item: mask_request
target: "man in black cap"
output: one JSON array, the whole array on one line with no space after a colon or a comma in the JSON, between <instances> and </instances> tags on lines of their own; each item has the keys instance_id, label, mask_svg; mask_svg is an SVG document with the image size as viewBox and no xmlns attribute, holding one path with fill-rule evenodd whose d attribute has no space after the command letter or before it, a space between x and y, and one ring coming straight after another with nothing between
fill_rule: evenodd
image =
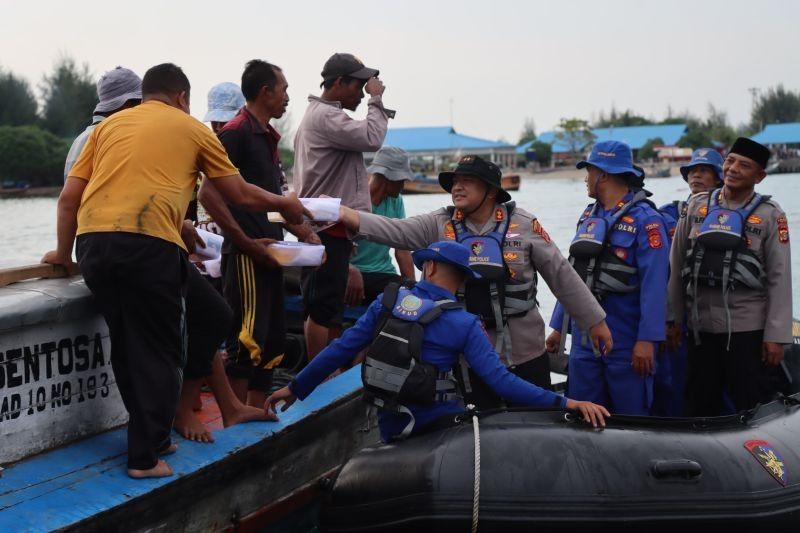
<instances>
[{"instance_id":1,"label":"man in black cap","mask_svg":"<svg viewBox=\"0 0 800 533\"><path fill-rule=\"evenodd\" d=\"M715 416L722 412L724 392L728 394L737 410L748 409L771 398L778 367L783 358L783 346L792 342L792 306L791 263L788 224L785 213L775 201L754 191L754 187L764 179L770 152L766 147L747 138L738 138L723 163L724 185L712 191L698 194L690 199L686 213L679 221L671 248L669 294L674 306L675 324L680 324L684 313L688 314L689 340L685 414L692 416Z\"/></svg>"},{"instance_id":2,"label":"man in black cap","mask_svg":"<svg viewBox=\"0 0 800 533\"><path fill-rule=\"evenodd\" d=\"M363 159L363 152L375 152L382 146L388 127L388 118L394 117L394 112L383 107L382 97L385 87L378 77L379 71L366 66L352 54L336 53L327 60L321 74L323 91L321 97L309 96L309 105L296 133L295 142L294 186L300 197L317 197L324 195L341 199L342 204L355 209L370 212L371 206L367 173ZM330 329L341 325L352 244L340 224L320 230L319 236L326 249L327 260L320 268L304 268L302 283L306 340L309 358L313 358L328 342ZM364 90L369 94L367 117L363 120L354 120L345 113L345 109L355 111L364 96Z\"/></svg>"},{"instance_id":3,"label":"man in black cap","mask_svg":"<svg viewBox=\"0 0 800 533\"><path fill-rule=\"evenodd\" d=\"M349 230L358 232L359 237L405 249L418 249L440 240L458 241L471 249L470 264L486 281L469 283L460 297L465 300L468 311L481 316L497 352L511 371L526 380L543 387L550 387L549 360L545 348L545 326L536 304L537 273L543 277L552 291L590 336L596 346L604 345L608 351L612 348L611 335L605 322L605 314L597 301L569 264L535 216L515 206L510 196L501 186L501 173L498 167L476 155L466 155L460 159L456 170L439 174L439 182L452 196L453 206L402 220L396 220L343 208L341 220ZM475 399L482 408L491 407L497 400L479 386Z\"/></svg>"}]
</instances>

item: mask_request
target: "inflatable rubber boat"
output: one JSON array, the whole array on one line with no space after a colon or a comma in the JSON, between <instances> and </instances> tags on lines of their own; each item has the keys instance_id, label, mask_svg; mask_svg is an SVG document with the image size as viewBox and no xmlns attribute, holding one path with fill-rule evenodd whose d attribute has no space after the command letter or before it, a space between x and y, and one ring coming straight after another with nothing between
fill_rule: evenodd
<instances>
[{"instance_id":1,"label":"inflatable rubber boat","mask_svg":"<svg viewBox=\"0 0 800 533\"><path fill-rule=\"evenodd\" d=\"M710 418L611 417L606 428L596 430L563 411L508 410L452 420L454 425L401 442L364 449L347 463L339 475L321 515L323 530L334 532L369 531L481 531L672 530L680 526L722 526L727 530L800 531L800 393L736 415Z\"/></svg>"}]
</instances>

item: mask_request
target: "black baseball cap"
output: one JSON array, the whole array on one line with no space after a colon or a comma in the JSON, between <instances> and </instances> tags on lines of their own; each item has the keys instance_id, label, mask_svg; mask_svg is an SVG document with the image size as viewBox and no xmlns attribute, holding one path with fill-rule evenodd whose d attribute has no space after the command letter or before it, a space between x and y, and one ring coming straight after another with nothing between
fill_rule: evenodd
<instances>
[{"instance_id":1,"label":"black baseball cap","mask_svg":"<svg viewBox=\"0 0 800 533\"><path fill-rule=\"evenodd\" d=\"M321 75L324 81L344 76L348 76L356 79L365 80L378 76L379 70L366 67L362 61L353 55L348 53L336 53L327 60L323 68Z\"/></svg>"},{"instance_id":2,"label":"black baseball cap","mask_svg":"<svg viewBox=\"0 0 800 533\"><path fill-rule=\"evenodd\" d=\"M502 189L501 179L502 175L500 169L496 164L487 161L476 155L465 155L459 161L454 171L444 172L440 173L438 179L441 186L449 193L451 191L455 175L470 175L475 176L498 190L496 201L499 203L504 203L512 199L508 192Z\"/></svg>"}]
</instances>

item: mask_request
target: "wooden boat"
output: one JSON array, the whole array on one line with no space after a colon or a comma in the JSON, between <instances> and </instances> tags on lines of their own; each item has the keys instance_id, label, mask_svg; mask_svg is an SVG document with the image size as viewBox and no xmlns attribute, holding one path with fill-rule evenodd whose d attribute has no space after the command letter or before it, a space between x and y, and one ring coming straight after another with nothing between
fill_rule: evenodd
<instances>
[{"instance_id":1,"label":"wooden boat","mask_svg":"<svg viewBox=\"0 0 800 533\"><path fill-rule=\"evenodd\" d=\"M403 190L403 194L447 194L439 184L438 179L422 175L417 175L414 180L406 181ZM503 175L500 181L504 190L511 191L517 191L520 187L520 176L515 174Z\"/></svg>"},{"instance_id":2,"label":"wooden boat","mask_svg":"<svg viewBox=\"0 0 800 533\"><path fill-rule=\"evenodd\" d=\"M407 531L469 531L477 516L479 531L674 531L676 527L698 526L737 530L796 531L800 518L800 393L749 411L728 417L693 419L611 416L605 429L595 430L562 411L501 411L478 417L477 431L468 417L449 427L394 444L371 447L359 452L341 471L321 516L325 532Z\"/></svg>"},{"instance_id":3,"label":"wooden boat","mask_svg":"<svg viewBox=\"0 0 800 533\"><path fill-rule=\"evenodd\" d=\"M101 530L147 530L184 531L261 528L275 523L313 500L324 482L357 450L379 439L361 399L360 369L353 369L323 384L310 398L282 414L280 422L253 422L222 429L218 411L211 397L204 398L203 417L214 433L214 444L188 442L173 434L180 450L168 460L176 474L169 478L134 480L126 476L126 415L111 371L108 332L104 320L96 313L91 295L80 277L20 282L0 288L0 512L0 531ZM46 273L55 275L50 265L38 265L22 272L0 272L0 281Z\"/></svg>"}]
</instances>

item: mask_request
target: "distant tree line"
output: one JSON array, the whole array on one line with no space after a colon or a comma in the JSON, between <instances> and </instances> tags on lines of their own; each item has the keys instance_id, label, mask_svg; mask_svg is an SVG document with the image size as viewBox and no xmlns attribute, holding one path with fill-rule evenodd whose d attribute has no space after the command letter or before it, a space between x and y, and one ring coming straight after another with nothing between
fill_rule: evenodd
<instances>
[{"instance_id":1,"label":"distant tree line","mask_svg":"<svg viewBox=\"0 0 800 533\"><path fill-rule=\"evenodd\" d=\"M749 136L760 132L766 124L800 122L800 91L787 90L781 84L758 94L755 99L749 124L733 127L728 120L727 113L709 103L706 118L700 118L687 111L675 114L669 107L665 118L659 121L639 115L629 109L620 112L613 107L607 114L601 111L594 123L576 118L563 118L556 129L556 139L569 147L575 156L580 155L595 140L590 129L665 124L687 124L687 131L678 141L678 146L695 149L701 147L729 147L739 134ZM535 159L543 165L550 164L551 144L537 141L533 119L529 118L525 119L519 143L534 141L531 148L535 153ZM657 138L648 140L639 152L639 159L650 159L655 157L654 146L663 145L663 139Z\"/></svg>"},{"instance_id":2,"label":"distant tree line","mask_svg":"<svg viewBox=\"0 0 800 533\"><path fill-rule=\"evenodd\" d=\"M93 110L98 101L95 83L87 65L78 65L72 58L62 57L57 60L51 73L44 75L38 87L38 99L28 81L0 67L0 182L24 181L33 186L43 186L58 185L62 183L65 158L73 139L90 123Z\"/></svg>"}]
</instances>

